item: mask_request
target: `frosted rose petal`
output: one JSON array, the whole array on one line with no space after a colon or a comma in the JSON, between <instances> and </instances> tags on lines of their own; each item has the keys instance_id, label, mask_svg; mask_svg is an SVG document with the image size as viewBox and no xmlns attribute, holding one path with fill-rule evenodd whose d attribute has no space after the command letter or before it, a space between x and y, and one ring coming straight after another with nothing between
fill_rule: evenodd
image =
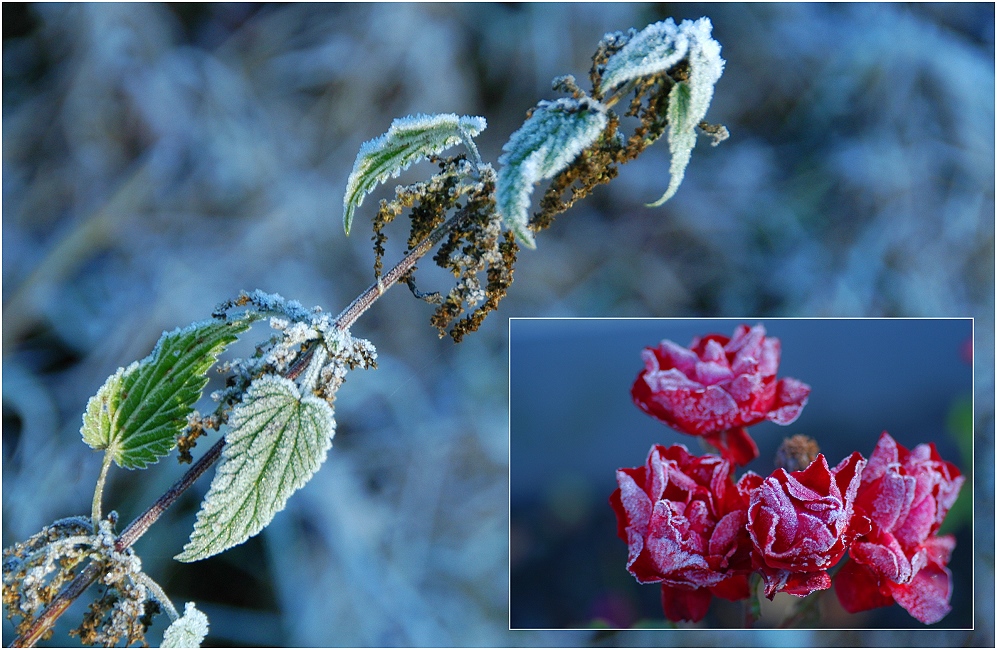
<instances>
[{"instance_id":1,"label":"frosted rose petal","mask_svg":"<svg viewBox=\"0 0 997 650\"><path fill-rule=\"evenodd\" d=\"M892 597L915 618L926 624L930 624L938 622L952 610L949 602L951 594L951 573L946 569L931 565L921 570L908 585L891 585Z\"/></svg>"}]
</instances>

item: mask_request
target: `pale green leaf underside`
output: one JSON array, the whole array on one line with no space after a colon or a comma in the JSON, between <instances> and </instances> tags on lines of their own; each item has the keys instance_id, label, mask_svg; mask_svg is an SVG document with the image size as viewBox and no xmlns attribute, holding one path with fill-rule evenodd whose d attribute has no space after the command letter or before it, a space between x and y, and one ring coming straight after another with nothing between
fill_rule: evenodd
<instances>
[{"instance_id":1,"label":"pale green leaf underside","mask_svg":"<svg viewBox=\"0 0 997 650\"><path fill-rule=\"evenodd\" d=\"M198 515L190 540L176 560L191 562L209 557L241 543L262 530L285 505L290 495L305 484L325 460L335 428L332 408L324 401L310 394L303 396L294 382L282 377L266 375L254 381L248 390L243 402L233 410L221 461Z\"/></svg>"},{"instance_id":2,"label":"pale green leaf underside","mask_svg":"<svg viewBox=\"0 0 997 650\"><path fill-rule=\"evenodd\" d=\"M667 112L669 149L671 156L669 184L663 196L649 206L658 207L675 194L682 181L697 139L696 127L705 116L712 100L715 85L723 73L724 61L720 56L721 46L711 37L712 25L708 18L702 18L696 21L683 21L678 30L688 36L689 50L688 54L689 72L687 81L677 82L670 92Z\"/></svg>"},{"instance_id":3,"label":"pale green leaf underside","mask_svg":"<svg viewBox=\"0 0 997 650\"><path fill-rule=\"evenodd\" d=\"M184 614L170 625L165 632L161 648L199 648L209 630L209 623L205 614L195 608L194 603L188 602L185 607Z\"/></svg>"},{"instance_id":4,"label":"pale green leaf underside","mask_svg":"<svg viewBox=\"0 0 997 650\"><path fill-rule=\"evenodd\" d=\"M238 320L207 320L164 334L148 357L116 372L88 402L81 430L82 439L94 449L105 450L119 466L128 469L143 468L167 454L174 447L177 434L186 424L188 414L199 399L208 380L206 374L222 351L249 327L255 316L248 316Z\"/></svg>"},{"instance_id":5,"label":"pale green leaf underside","mask_svg":"<svg viewBox=\"0 0 997 650\"><path fill-rule=\"evenodd\" d=\"M497 177L496 194L497 208L508 226L523 244L530 248L536 248L533 234L528 227L530 199L536 182L551 178L569 166L582 151L592 145L606 126L607 118L604 107L594 100L586 99L563 98L552 102L541 101L531 116L510 138L499 161L503 165Z\"/></svg>"},{"instance_id":6,"label":"pale green leaf underside","mask_svg":"<svg viewBox=\"0 0 997 650\"><path fill-rule=\"evenodd\" d=\"M379 137L364 143L361 147L348 180L344 201L344 230L349 234L356 208L362 204L365 196L390 177L396 177L411 165L431 155L436 155L460 142L464 142L473 155L477 157L477 149L471 139L487 127L484 117L470 116L459 117L455 114L438 114L434 115L416 115L394 120L388 131Z\"/></svg>"},{"instance_id":7,"label":"pale green leaf underside","mask_svg":"<svg viewBox=\"0 0 997 650\"><path fill-rule=\"evenodd\" d=\"M658 200L648 205L653 208L659 206L672 197L677 191L682 181L696 143L697 135L695 129L697 122L689 124L691 98L689 84L684 82L677 82L670 92L667 113L669 128L668 140L671 157L669 184L663 196Z\"/></svg>"}]
</instances>

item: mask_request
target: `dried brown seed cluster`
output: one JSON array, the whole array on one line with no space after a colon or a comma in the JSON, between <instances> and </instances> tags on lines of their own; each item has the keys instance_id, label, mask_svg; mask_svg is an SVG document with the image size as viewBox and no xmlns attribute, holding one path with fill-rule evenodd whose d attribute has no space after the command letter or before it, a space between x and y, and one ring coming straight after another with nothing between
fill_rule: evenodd
<instances>
[{"instance_id":1,"label":"dried brown seed cluster","mask_svg":"<svg viewBox=\"0 0 997 650\"><path fill-rule=\"evenodd\" d=\"M89 556L88 540L94 533L88 518L74 517L54 522L23 542L15 544L3 550L3 602L6 616L15 626L17 635L25 633L36 617L56 596L64 585L77 575L76 567ZM22 619L15 624L15 617Z\"/></svg>"},{"instance_id":2,"label":"dried brown seed cluster","mask_svg":"<svg viewBox=\"0 0 997 650\"><path fill-rule=\"evenodd\" d=\"M397 188L395 200L383 202L374 220L375 274L380 276L386 238L383 228L407 209L412 223L407 244L410 251L446 221L449 211L458 211L454 220L433 260L439 267L449 270L458 281L444 298L438 293L422 293L416 286L414 265L402 278L416 297L438 305L430 323L438 329L441 337L449 334L456 343L480 326L487 314L496 309L512 281L518 247L511 233L503 232L501 217L495 208L495 173L490 166L473 167L462 156L437 161L441 171L427 181Z\"/></svg>"},{"instance_id":3,"label":"dried brown seed cluster","mask_svg":"<svg viewBox=\"0 0 997 650\"><path fill-rule=\"evenodd\" d=\"M807 468L820 452L819 446L814 438L798 434L788 438L785 438L777 451L775 458L775 466L784 468L788 471L799 471Z\"/></svg>"},{"instance_id":4,"label":"dried brown seed cluster","mask_svg":"<svg viewBox=\"0 0 997 650\"><path fill-rule=\"evenodd\" d=\"M147 587L148 577L141 573L141 562L131 549L121 552L115 550L113 526L117 516L113 514L103 521L95 534L90 518L73 517L57 521L25 541L3 549L3 601L7 616L13 624L16 617L21 619L15 626L17 635L25 634L38 616L57 596L65 585L78 575L77 567L87 560L99 563L103 594L89 608L80 626L70 632L87 644L112 646L122 640L128 645L138 643L146 645L144 635L151 623L152 615L159 610Z\"/></svg>"},{"instance_id":5,"label":"dried brown seed cluster","mask_svg":"<svg viewBox=\"0 0 997 650\"><path fill-rule=\"evenodd\" d=\"M637 158L648 147L663 135L667 125L666 114L668 94L676 81L688 76L688 64L683 61L667 72L633 82L633 95L625 115L640 120L632 134L626 139L620 131L620 118L612 111L608 111L609 119L606 127L596 143L579 155L577 159L551 181L540 203L540 210L534 214L529 223L531 230L538 232L551 226L555 217L572 207L574 203L590 194L596 186L610 182L618 175L618 166ZM602 99L598 91L606 61L628 41L626 35L619 35L617 39L605 39L594 56L590 76L593 86L593 98ZM561 82L558 87L574 94L577 89Z\"/></svg>"},{"instance_id":6,"label":"dried brown seed cluster","mask_svg":"<svg viewBox=\"0 0 997 650\"><path fill-rule=\"evenodd\" d=\"M178 462L188 464L193 462L193 458L190 452L196 445L197 438L207 435L207 429L219 430L221 423L217 415L213 415L202 417L199 412L195 410L188 415L188 424L177 437Z\"/></svg>"}]
</instances>

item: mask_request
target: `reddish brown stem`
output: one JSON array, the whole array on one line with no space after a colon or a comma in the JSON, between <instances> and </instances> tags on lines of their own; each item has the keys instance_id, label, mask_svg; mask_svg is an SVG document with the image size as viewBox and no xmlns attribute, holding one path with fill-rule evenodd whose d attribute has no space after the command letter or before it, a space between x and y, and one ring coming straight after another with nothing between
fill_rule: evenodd
<instances>
[{"instance_id":1,"label":"reddish brown stem","mask_svg":"<svg viewBox=\"0 0 997 650\"><path fill-rule=\"evenodd\" d=\"M434 230L389 271L353 301L337 318L335 325L341 330L347 329L382 295L414 266L416 262L433 248L454 225L459 223L467 217L466 210L461 210ZM121 552L131 547L186 490L218 460L225 444L222 437L165 493L141 515L131 522L115 541L115 550ZM67 609L100 575L99 563L92 562L53 600L32 624L28 630L13 641L10 647L32 647ZM302 367L297 368L297 373L301 372Z\"/></svg>"}]
</instances>

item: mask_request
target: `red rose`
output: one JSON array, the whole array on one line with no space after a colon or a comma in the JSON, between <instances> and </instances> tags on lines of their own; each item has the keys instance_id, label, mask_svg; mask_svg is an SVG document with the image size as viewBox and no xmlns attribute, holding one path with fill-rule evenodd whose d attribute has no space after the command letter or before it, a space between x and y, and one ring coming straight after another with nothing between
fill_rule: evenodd
<instances>
[{"instance_id":1,"label":"red rose","mask_svg":"<svg viewBox=\"0 0 997 650\"><path fill-rule=\"evenodd\" d=\"M856 527L862 526L862 534L852 541L849 551L850 559L835 577L835 588L842 606L853 613L897 602L916 618L927 624L939 621L950 611L951 575L946 566L955 543L953 535L937 536L937 531L956 498L965 479L954 465L941 459L933 445L921 444L909 452L884 431L862 475L855 503Z\"/></svg>"},{"instance_id":2,"label":"red rose","mask_svg":"<svg viewBox=\"0 0 997 650\"><path fill-rule=\"evenodd\" d=\"M845 553L854 501L862 473L866 462L857 451L832 470L821 453L805 470L790 472L778 469L751 491L748 513L748 529L754 548L755 563L765 582L765 595L771 599L776 592L786 592L798 596L805 596L817 590L829 588L832 582L826 571L839 561Z\"/></svg>"},{"instance_id":3,"label":"red rose","mask_svg":"<svg viewBox=\"0 0 997 650\"><path fill-rule=\"evenodd\" d=\"M670 620L700 621L705 615L713 595L732 600L747 598L749 594L747 576L751 572L750 547L746 529L748 497L732 480L730 462L714 455L692 456L683 445L666 446L654 445L644 467L618 469L617 474L618 488L609 498L618 520L618 534L629 546L628 569L640 583L661 583L663 609Z\"/></svg>"},{"instance_id":4,"label":"red rose","mask_svg":"<svg viewBox=\"0 0 997 650\"><path fill-rule=\"evenodd\" d=\"M642 354L645 366L630 390L633 400L640 409L682 433L703 436L731 461L742 466L758 456L757 447L744 428L766 420L786 425L795 421L806 403L810 390L809 386L791 378L776 379L780 356L779 339L766 337L764 327L759 324L752 328L739 324L732 339L716 334L694 339L689 350L664 339L657 348L645 348Z\"/></svg>"}]
</instances>

